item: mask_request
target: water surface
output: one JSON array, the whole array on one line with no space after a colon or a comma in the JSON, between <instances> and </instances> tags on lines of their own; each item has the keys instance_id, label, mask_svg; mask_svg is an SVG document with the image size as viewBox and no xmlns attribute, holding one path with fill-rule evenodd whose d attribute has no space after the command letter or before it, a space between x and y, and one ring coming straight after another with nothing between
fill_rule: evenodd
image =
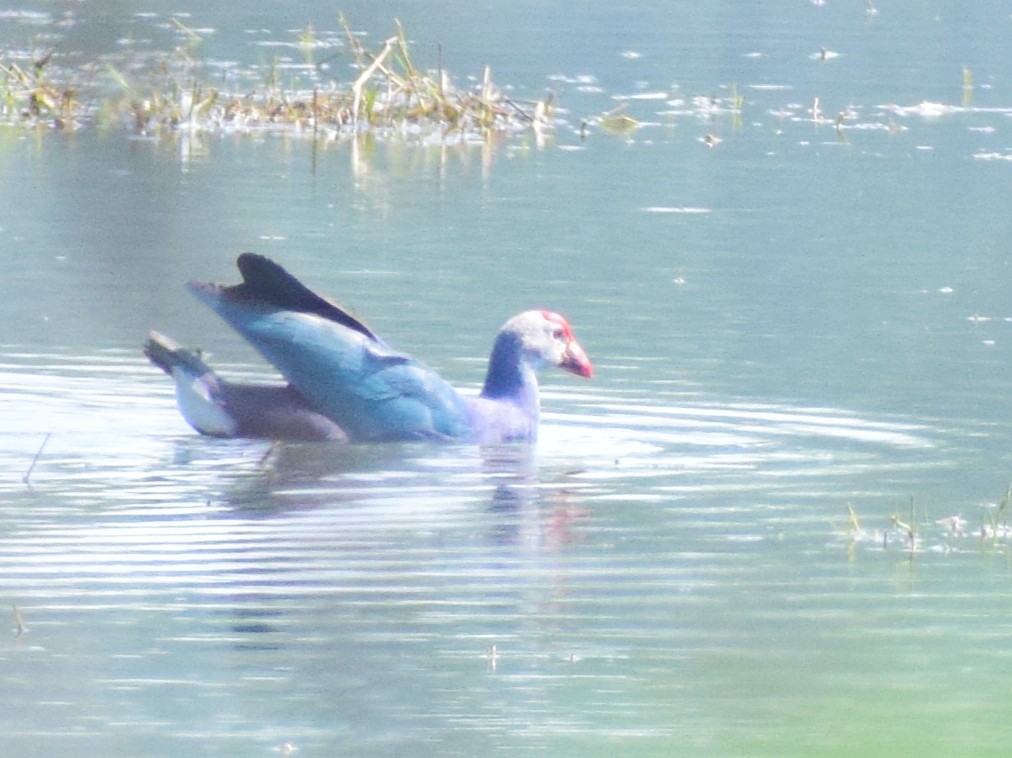
<instances>
[{"instance_id":1,"label":"water surface","mask_svg":"<svg viewBox=\"0 0 1012 758\"><path fill-rule=\"evenodd\" d=\"M396 14L426 59L438 41L451 71L478 76L485 62L519 98L557 92L560 123L544 143L527 136L447 148L374 140L320 142L280 133L136 135L90 127L72 135L0 130L0 252L7 284L0 310L0 597L10 608L0 644L4 743L16 755L334 754L787 755L882 753L998 754L1008 742L1009 566L1002 497L1009 482L1009 136L1012 73L1004 47L1012 21L1003 5L900 4L869 13L863 4L573 6L404 3L345 9L354 24L382 40ZM272 376L249 348L184 292L188 278L235 281L234 254L247 248L268 254L366 317L391 343L420 356L462 388L477 388L494 331L512 312L543 305L566 313L596 366L593 382L546 375L544 432L536 448L299 445L201 439L178 417L169 383L138 351L150 327L202 348L228 376ZM99 6L80 7L54 43L84 59L128 36L150 46L172 41L171 12L208 33L206 55L253 69L275 54L297 58L292 36L312 22L323 37L338 26L314 6L271 4L219 12L154 4L126 17ZM0 32L13 48L63 17L54 5L47 18L3 15ZM598 126L600 115L622 104L641 126L617 135Z\"/></svg>"}]
</instances>

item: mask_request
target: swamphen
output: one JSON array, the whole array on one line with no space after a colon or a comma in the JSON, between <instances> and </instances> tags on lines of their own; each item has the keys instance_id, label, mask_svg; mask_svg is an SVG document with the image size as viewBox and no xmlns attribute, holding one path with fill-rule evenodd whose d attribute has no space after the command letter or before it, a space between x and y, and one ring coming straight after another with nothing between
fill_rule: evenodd
<instances>
[{"instance_id":1,"label":"swamphen","mask_svg":"<svg viewBox=\"0 0 1012 758\"><path fill-rule=\"evenodd\" d=\"M584 377L592 376L592 365L564 317L546 310L530 310L508 319L495 340L483 389L477 397L460 394L423 363L392 349L358 318L313 292L275 262L259 255L243 252L236 261L244 282L231 286L191 281L189 289L231 325L283 375L288 386L261 386L224 382L196 357L153 332L145 353L176 380L178 402L186 420L200 432L217 435L362 441L446 440L484 444L512 441L533 441L537 435L540 404L536 371L549 364Z\"/></svg>"}]
</instances>

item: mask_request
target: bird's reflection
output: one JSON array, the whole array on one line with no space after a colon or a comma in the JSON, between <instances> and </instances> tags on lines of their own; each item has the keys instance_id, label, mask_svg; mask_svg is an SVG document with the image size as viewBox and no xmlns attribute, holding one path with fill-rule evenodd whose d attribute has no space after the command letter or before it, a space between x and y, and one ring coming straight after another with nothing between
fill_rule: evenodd
<instances>
[{"instance_id":1,"label":"bird's reflection","mask_svg":"<svg viewBox=\"0 0 1012 758\"><path fill-rule=\"evenodd\" d=\"M481 562L486 548L494 546L496 558L484 568L493 573L518 563L499 564L503 548L524 564L579 540L581 525L586 516L574 470L541 460L532 445L514 444L483 447L412 444L355 445L335 443L261 443L199 439L181 441L173 462L188 471L203 470L199 480L215 489L207 498L217 518L242 522L282 519L280 533L290 545L292 515L312 513L313 529L325 540L334 537L334 561L341 562L341 546L374 543L386 555L417 554L419 523L426 532L422 540L464 540L470 557ZM277 607L290 569L293 598L306 590L305 582L313 583L298 560L290 564L267 553L265 559L231 571L249 575L250 583L229 607L230 625L245 648L271 648L278 643L271 634L284 631L291 612ZM484 536L474 542L471 530L477 524ZM422 562L421 572L433 569ZM267 581L270 590L257 590ZM208 476L209 466L217 475Z\"/></svg>"},{"instance_id":2,"label":"bird's reflection","mask_svg":"<svg viewBox=\"0 0 1012 758\"><path fill-rule=\"evenodd\" d=\"M484 510L493 517L488 536L495 545L510 545L531 539L532 530L543 543L559 545L575 540L574 527L587 513L579 507L577 471L540 460L533 445L519 443L488 446L436 446L425 444L268 443L186 437L175 447L174 466L202 470L202 482L208 482L208 469L222 473L210 479L213 490L205 497L220 518L263 518L325 508L370 505L377 502L411 504L414 497L420 504L456 502L473 511L471 502L484 502Z\"/></svg>"}]
</instances>

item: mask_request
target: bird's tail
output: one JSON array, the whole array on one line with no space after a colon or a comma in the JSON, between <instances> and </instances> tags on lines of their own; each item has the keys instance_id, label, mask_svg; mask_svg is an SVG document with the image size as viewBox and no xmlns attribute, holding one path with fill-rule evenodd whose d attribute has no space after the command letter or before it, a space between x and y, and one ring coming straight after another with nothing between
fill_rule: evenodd
<instances>
[{"instance_id":1,"label":"bird's tail","mask_svg":"<svg viewBox=\"0 0 1012 758\"><path fill-rule=\"evenodd\" d=\"M192 427L201 433L214 436L229 437L236 434L239 424L228 408L225 396L228 387L203 360L198 353L184 348L170 338L152 330L143 346L143 351L152 363L160 368L174 380L177 403L183 416Z\"/></svg>"},{"instance_id":2,"label":"bird's tail","mask_svg":"<svg viewBox=\"0 0 1012 758\"><path fill-rule=\"evenodd\" d=\"M170 338L156 331L151 331L143 347L143 352L152 363L160 368L166 373L173 377L175 369L181 369L185 372L194 376L201 376L212 371L201 358L198 352L187 350Z\"/></svg>"}]
</instances>

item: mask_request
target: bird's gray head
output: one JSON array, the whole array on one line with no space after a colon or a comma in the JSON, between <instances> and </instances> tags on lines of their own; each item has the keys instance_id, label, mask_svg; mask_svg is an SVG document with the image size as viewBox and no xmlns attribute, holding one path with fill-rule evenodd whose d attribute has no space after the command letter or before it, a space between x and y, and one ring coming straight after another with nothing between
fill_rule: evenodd
<instances>
[{"instance_id":1,"label":"bird's gray head","mask_svg":"<svg viewBox=\"0 0 1012 758\"><path fill-rule=\"evenodd\" d=\"M584 377L591 377L593 372L592 366L586 353L575 337L567 320L559 314L545 310L530 310L517 315L508 320L502 329L502 333L514 335L518 341L525 361L535 369L545 365L551 365Z\"/></svg>"}]
</instances>

